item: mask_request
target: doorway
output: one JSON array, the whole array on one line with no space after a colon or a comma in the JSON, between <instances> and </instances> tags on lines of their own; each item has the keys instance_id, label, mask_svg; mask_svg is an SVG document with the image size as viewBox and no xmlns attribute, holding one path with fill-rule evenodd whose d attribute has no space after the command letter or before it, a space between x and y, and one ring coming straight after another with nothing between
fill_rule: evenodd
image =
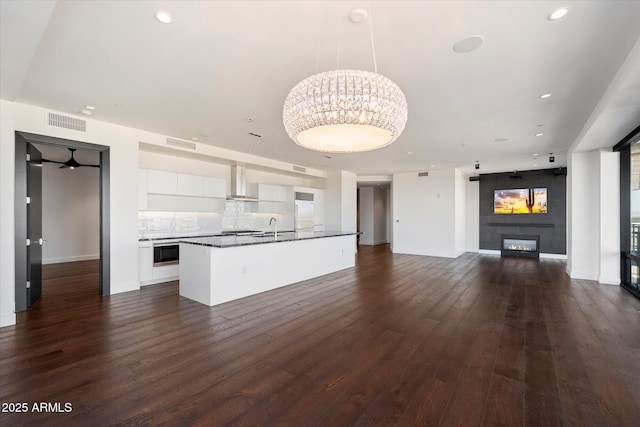
<instances>
[{"instance_id":1,"label":"doorway","mask_svg":"<svg viewBox=\"0 0 640 427\"><path fill-rule=\"evenodd\" d=\"M16 264L15 275L15 312L24 311L37 300L41 291L42 265L42 248L44 241L41 230L42 224L41 208L42 204L42 157L37 147L42 146L61 147L74 150L85 150L99 154L99 162L99 291L101 295L110 295L110 255L109 246L110 238L109 215L109 180L110 158L109 147L95 144L17 131L15 135L15 183L16 187L15 198L15 260Z\"/></svg>"}]
</instances>

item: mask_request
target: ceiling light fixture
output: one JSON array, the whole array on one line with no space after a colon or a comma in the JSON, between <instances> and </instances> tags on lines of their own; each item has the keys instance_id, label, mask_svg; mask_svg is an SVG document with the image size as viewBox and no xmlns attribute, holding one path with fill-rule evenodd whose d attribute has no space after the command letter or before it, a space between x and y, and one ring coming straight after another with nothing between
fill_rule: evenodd
<instances>
[{"instance_id":1,"label":"ceiling light fixture","mask_svg":"<svg viewBox=\"0 0 640 427\"><path fill-rule=\"evenodd\" d=\"M87 105L86 104L85 109L92 110L96 110L96 107L91 105Z\"/></svg>"},{"instance_id":2,"label":"ceiling light fixture","mask_svg":"<svg viewBox=\"0 0 640 427\"><path fill-rule=\"evenodd\" d=\"M477 35L473 35L462 39L456 42L453 47L453 50L458 53L467 53L477 49L483 44L484 40L483 36Z\"/></svg>"},{"instance_id":3,"label":"ceiling light fixture","mask_svg":"<svg viewBox=\"0 0 640 427\"><path fill-rule=\"evenodd\" d=\"M542 99L546 99L552 96L551 95L550 93L545 93L547 94L540 95L539 98Z\"/></svg>"},{"instance_id":4,"label":"ceiling light fixture","mask_svg":"<svg viewBox=\"0 0 640 427\"><path fill-rule=\"evenodd\" d=\"M164 24L168 24L172 22L173 20L172 16L168 13L164 11L160 11L155 14L155 18L160 22Z\"/></svg>"},{"instance_id":5,"label":"ceiling light fixture","mask_svg":"<svg viewBox=\"0 0 640 427\"><path fill-rule=\"evenodd\" d=\"M389 79L377 73L377 68L371 19L369 19L371 45L374 65L374 72L359 70L336 70L313 75L298 83L290 92L286 98L283 109L283 121L286 132L295 143L305 148L321 152L344 153L362 152L381 148L394 142L404 130L408 115L407 100L398 85Z\"/></svg>"},{"instance_id":6,"label":"ceiling light fixture","mask_svg":"<svg viewBox=\"0 0 640 427\"><path fill-rule=\"evenodd\" d=\"M534 135L537 137L543 136L543 133L538 133Z\"/></svg>"},{"instance_id":7,"label":"ceiling light fixture","mask_svg":"<svg viewBox=\"0 0 640 427\"><path fill-rule=\"evenodd\" d=\"M549 20L557 20L562 18L567 15L569 9L565 8L560 8L550 14L547 18Z\"/></svg>"}]
</instances>

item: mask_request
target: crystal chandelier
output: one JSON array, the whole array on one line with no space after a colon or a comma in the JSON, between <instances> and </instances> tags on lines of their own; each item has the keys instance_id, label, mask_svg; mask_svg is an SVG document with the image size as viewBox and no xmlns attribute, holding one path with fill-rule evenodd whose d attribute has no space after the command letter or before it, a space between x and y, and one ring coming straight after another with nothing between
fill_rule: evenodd
<instances>
[{"instance_id":1,"label":"crystal chandelier","mask_svg":"<svg viewBox=\"0 0 640 427\"><path fill-rule=\"evenodd\" d=\"M312 150L335 153L349 153L367 151L381 148L394 142L403 131L407 121L408 111L406 99L400 88L391 80L378 74L373 43L373 31L369 20L374 66L374 72L358 70L336 70L313 75L298 83L289 93L283 106L283 123L288 134L298 145Z\"/></svg>"},{"instance_id":2,"label":"crystal chandelier","mask_svg":"<svg viewBox=\"0 0 640 427\"><path fill-rule=\"evenodd\" d=\"M283 119L285 128L290 138L303 147L318 151L340 153L367 151L383 147L394 142L406 126L408 111L405 96L395 83L382 75L366 71L356 70L336 70L310 76L296 85L286 98L283 110Z\"/></svg>"}]
</instances>

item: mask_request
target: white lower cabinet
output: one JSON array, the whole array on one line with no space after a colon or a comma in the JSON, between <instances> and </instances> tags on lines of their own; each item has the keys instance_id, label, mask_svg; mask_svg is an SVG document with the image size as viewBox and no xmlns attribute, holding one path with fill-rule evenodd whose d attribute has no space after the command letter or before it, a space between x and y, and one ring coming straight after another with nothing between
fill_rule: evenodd
<instances>
[{"instance_id":1,"label":"white lower cabinet","mask_svg":"<svg viewBox=\"0 0 640 427\"><path fill-rule=\"evenodd\" d=\"M139 242L139 281L142 283L152 280L153 258L153 248L150 242Z\"/></svg>"}]
</instances>

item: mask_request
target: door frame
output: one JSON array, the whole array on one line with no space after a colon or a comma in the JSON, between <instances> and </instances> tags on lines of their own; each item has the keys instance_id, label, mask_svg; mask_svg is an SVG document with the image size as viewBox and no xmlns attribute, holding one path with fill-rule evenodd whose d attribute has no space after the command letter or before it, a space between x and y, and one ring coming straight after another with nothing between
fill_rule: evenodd
<instances>
[{"instance_id":1,"label":"door frame","mask_svg":"<svg viewBox=\"0 0 640 427\"><path fill-rule=\"evenodd\" d=\"M630 211L631 205L630 201L631 195L631 161L630 148L632 144L640 141L640 126L638 126L613 147L612 151L620 153L620 261L620 272L621 286L640 299L640 293L637 289L631 282L631 263L639 263L640 259L637 255L631 252L631 224Z\"/></svg>"},{"instance_id":2,"label":"door frame","mask_svg":"<svg viewBox=\"0 0 640 427\"><path fill-rule=\"evenodd\" d=\"M15 131L15 196L14 203L15 225L15 312L27 310L27 299L26 286L28 265L26 245L27 233L27 175L28 171L26 157L28 144L32 143L85 150L98 152L100 156L99 182L100 200L100 246L99 250L100 258L100 295L110 295L110 147L101 145L19 131Z\"/></svg>"}]
</instances>

